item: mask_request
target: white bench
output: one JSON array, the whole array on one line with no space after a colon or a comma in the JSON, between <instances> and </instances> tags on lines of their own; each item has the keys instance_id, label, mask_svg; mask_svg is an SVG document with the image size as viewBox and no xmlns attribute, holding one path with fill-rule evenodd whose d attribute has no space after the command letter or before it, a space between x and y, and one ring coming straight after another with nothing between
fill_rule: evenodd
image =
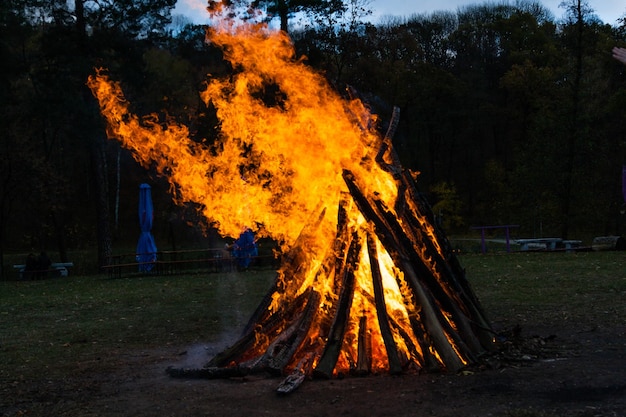
<instances>
[{"instance_id":1,"label":"white bench","mask_svg":"<svg viewBox=\"0 0 626 417\"><path fill-rule=\"evenodd\" d=\"M62 277L66 277L70 274L68 269L74 266L73 262L66 262L64 263L51 263L50 267L45 271L32 271L36 273L41 272L54 271L58 273ZM26 270L26 264L17 264L12 267L17 270L19 275L19 278L22 279Z\"/></svg>"},{"instance_id":2,"label":"white bench","mask_svg":"<svg viewBox=\"0 0 626 417\"><path fill-rule=\"evenodd\" d=\"M537 250L556 250L557 244L562 243L563 240L560 238L533 238L531 239L519 239L515 241L520 245L520 251Z\"/></svg>"},{"instance_id":3,"label":"white bench","mask_svg":"<svg viewBox=\"0 0 626 417\"><path fill-rule=\"evenodd\" d=\"M515 241L520 247L520 251L537 250L548 250L553 251L557 249L564 249L569 252L581 246L582 241L578 240L564 240L560 238L534 238L530 239L519 239Z\"/></svg>"}]
</instances>

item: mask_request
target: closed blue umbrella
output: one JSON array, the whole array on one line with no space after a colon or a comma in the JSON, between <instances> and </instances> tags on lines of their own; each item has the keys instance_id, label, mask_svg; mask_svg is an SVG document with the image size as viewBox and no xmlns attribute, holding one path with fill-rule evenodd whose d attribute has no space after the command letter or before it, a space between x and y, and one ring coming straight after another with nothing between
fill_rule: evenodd
<instances>
[{"instance_id":1,"label":"closed blue umbrella","mask_svg":"<svg viewBox=\"0 0 626 417\"><path fill-rule=\"evenodd\" d=\"M138 269L142 272L146 272L152 270L156 257L157 248L151 232L153 220L153 205L151 197L151 187L147 184L140 184L139 213L139 220L141 232L137 246L136 255L136 259L140 264Z\"/></svg>"}]
</instances>

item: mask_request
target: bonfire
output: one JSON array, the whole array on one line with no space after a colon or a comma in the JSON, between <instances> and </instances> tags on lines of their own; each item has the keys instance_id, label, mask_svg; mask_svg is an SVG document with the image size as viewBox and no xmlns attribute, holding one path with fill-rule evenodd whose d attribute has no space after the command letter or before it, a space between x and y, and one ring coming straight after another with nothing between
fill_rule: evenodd
<instances>
[{"instance_id":1,"label":"bonfire","mask_svg":"<svg viewBox=\"0 0 626 417\"><path fill-rule=\"evenodd\" d=\"M322 76L297 57L288 35L263 25L227 22L208 29L207 41L219 47L236 72L226 79L209 78L201 98L216 108L220 124L220 138L211 148L191 141L188 128L172 120L163 123L154 115L140 117L132 114L118 82L112 81L103 69L87 81L107 122L109 137L119 140L143 166L153 166L170 181L178 204L195 203L223 236L237 236L243 225L253 226L257 234L281 243L282 261L274 284L249 321L239 340L199 369L169 369L170 375L222 378L265 372L284 377L277 390L281 393L291 392L308 378L429 371L456 372L479 361L482 355L494 349L492 329L446 237L436 224L432 212L416 186L417 174L402 167L391 143L400 112L396 108L386 129L381 129L380 120L354 95L336 93ZM259 98L268 86L278 89L277 102L269 104Z\"/></svg>"}]
</instances>

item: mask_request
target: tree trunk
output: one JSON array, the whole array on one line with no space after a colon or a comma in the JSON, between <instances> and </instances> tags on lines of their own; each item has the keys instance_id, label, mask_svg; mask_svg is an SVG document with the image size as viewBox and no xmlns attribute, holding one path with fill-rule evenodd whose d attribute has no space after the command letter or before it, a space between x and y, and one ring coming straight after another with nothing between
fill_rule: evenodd
<instances>
[{"instance_id":1,"label":"tree trunk","mask_svg":"<svg viewBox=\"0 0 626 417\"><path fill-rule=\"evenodd\" d=\"M105 266L112 255L112 244L110 222L110 212L108 198L109 193L106 175L106 155L105 155L103 138L99 137L94 139L92 149L92 166L94 175L97 217L97 238L98 268Z\"/></svg>"},{"instance_id":2,"label":"tree trunk","mask_svg":"<svg viewBox=\"0 0 626 417\"><path fill-rule=\"evenodd\" d=\"M280 19L280 28L283 32L288 33L288 20L289 10L285 0L281 0L277 1L276 5Z\"/></svg>"}]
</instances>

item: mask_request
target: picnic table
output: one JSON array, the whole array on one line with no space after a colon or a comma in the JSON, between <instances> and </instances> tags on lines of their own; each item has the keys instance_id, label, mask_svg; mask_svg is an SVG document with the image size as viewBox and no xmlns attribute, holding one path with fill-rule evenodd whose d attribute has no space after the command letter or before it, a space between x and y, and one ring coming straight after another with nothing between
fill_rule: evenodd
<instances>
[{"instance_id":1,"label":"picnic table","mask_svg":"<svg viewBox=\"0 0 626 417\"><path fill-rule=\"evenodd\" d=\"M517 239L516 243L520 245L520 251L539 250L556 251L554 250L563 249L566 251L571 251L577 248L581 245L582 241L578 240L564 240L560 238L530 238L526 239Z\"/></svg>"}]
</instances>

